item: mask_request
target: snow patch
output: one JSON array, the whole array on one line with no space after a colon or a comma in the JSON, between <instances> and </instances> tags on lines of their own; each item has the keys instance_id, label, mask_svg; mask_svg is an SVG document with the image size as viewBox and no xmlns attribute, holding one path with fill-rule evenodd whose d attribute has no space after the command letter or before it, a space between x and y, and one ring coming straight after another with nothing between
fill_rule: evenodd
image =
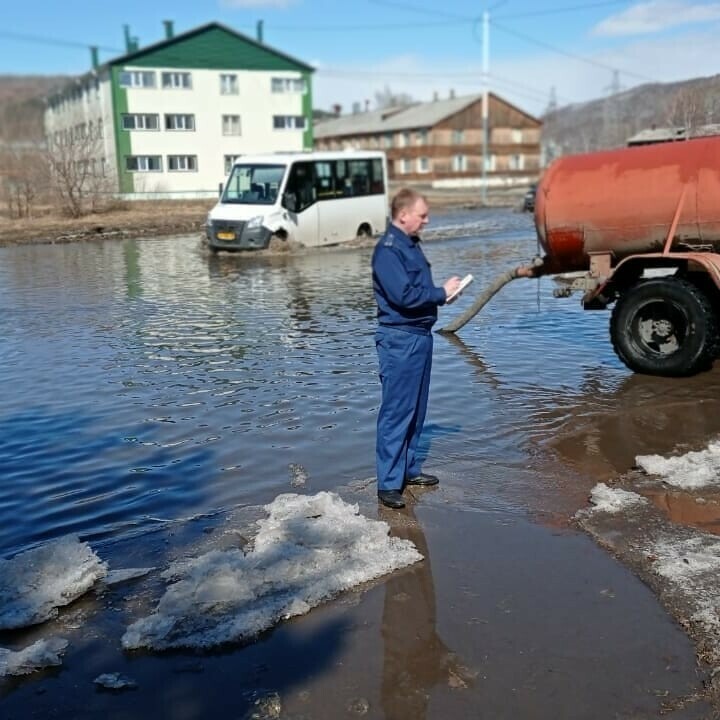
<instances>
[{"instance_id":1,"label":"snow patch","mask_svg":"<svg viewBox=\"0 0 720 720\"><path fill-rule=\"evenodd\" d=\"M106 575L107 567L92 550L89 545L72 536L67 536L19 554L9 560L0 560L0 630L18 628L42 622L57 615L57 608L68 604L88 591L96 581Z\"/></svg>"},{"instance_id":2,"label":"snow patch","mask_svg":"<svg viewBox=\"0 0 720 720\"><path fill-rule=\"evenodd\" d=\"M594 506L586 512L602 512L615 513L630 507L641 504L647 504L647 499L635 493L616 488L611 488L604 483L598 483L591 492L590 499Z\"/></svg>"},{"instance_id":3,"label":"snow patch","mask_svg":"<svg viewBox=\"0 0 720 720\"><path fill-rule=\"evenodd\" d=\"M61 657L68 645L68 641L62 638L49 638L40 640L22 650L16 652L0 647L0 677L29 674L45 667L62 665Z\"/></svg>"},{"instance_id":4,"label":"snow patch","mask_svg":"<svg viewBox=\"0 0 720 720\"><path fill-rule=\"evenodd\" d=\"M689 452L681 456L665 457L657 455L636 456L636 464L643 469L646 473L659 476L664 482L675 487L691 489L714 485L720 485L720 441L712 441L705 450Z\"/></svg>"},{"instance_id":5,"label":"snow patch","mask_svg":"<svg viewBox=\"0 0 720 720\"><path fill-rule=\"evenodd\" d=\"M687 539L670 538L652 544L648 550L653 560L653 567L657 573L668 580L678 590L688 597L690 604L696 609L691 619L701 625L709 632L717 634L720 630L720 589L717 582L718 573L720 569L720 539L707 535L698 535Z\"/></svg>"},{"instance_id":6,"label":"snow patch","mask_svg":"<svg viewBox=\"0 0 720 720\"><path fill-rule=\"evenodd\" d=\"M285 493L265 508L269 516L259 521L253 549L246 553L239 549L210 552L199 557L177 562L161 575L171 582L152 615L131 624L121 640L126 649L145 647L156 649L187 647L207 648L229 642L252 638L283 619L306 613L313 607L341 592L421 560L422 556L410 541L389 536L388 523L369 519L359 514L358 506L346 503L335 493L321 492L311 497Z\"/></svg>"}]
</instances>

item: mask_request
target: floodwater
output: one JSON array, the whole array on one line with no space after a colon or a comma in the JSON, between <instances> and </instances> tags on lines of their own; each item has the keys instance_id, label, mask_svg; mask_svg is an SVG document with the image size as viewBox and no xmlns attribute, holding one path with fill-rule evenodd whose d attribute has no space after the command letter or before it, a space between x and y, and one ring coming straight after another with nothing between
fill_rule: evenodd
<instances>
[{"instance_id":1,"label":"floodwater","mask_svg":"<svg viewBox=\"0 0 720 720\"><path fill-rule=\"evenodd\" d=\"M315 492L374 475L375 418L379 395L373 333L375 312L369 273L370 248L323 250L300 257L205 256L196 237L111 243L0 248L0 355L3 365L3 400L0 412L0 547L7 554L68 532L92 541L142 532L159 522L245 504L264 503L288 487L293 472L303 468ZM611 395L629 378L608 345L605 314L582 314L576 302L552 300L550 281L517 281L506 288L454 342L437 336L427 433L428 469L470 463L525 469L542 450L559 416L594 400L594 388ZM441 311L443 319L459 313L492 275L533 256L536 248L529 216L499 210L485 215L459 214L436 218L435 227L473 235L426 243L437 283L452 273L473 273L477 281L459 302ZM524 509L525 500L485 482L462 488L464 502L480 506L502 504Z\"/></svg>"},{"instance_id":2,"label":"floodwater","mask_svg":"<svg viewBox=\"0 0 720 720\"><path fill-rule=\"evenodd\" d=\"M136 545L128 554L138 559L142 540L175 519L218 516L233 508L269 503L280 492L331 490L374 476L375 418L380 396L373 336L375 311L369 269L371 247L325 249L298 255L207 255L196 236L153 240L0 248L0 356L4 381L0 418L0 557L73 532L99 551L114 544ZM578 298L554 300L552 279L512 281L455 337L436 336L430 403L424 440L425 468L443 478L440 491L423 493L417 510L425 530L418 541L434 558L418 574L403 575L369 591L361 613L352 602L317 611L298 632L312 647L333 623L354 622L350 637L378 609L374 622L387 650L358 634L354 645L384 679L368 700L358 680L366 670L315 668L315 713L300 682L293 717L340 717L316 712L334 691L348 718L370 710L369 717L470 717L479 693L490 703L486 717L652 717L651 687L666 670L680 680L664 693L692 692L693 651L643 587L585 537L565 528L594 485L629 472L637 455L703 447L720 429L718 369L693 379L669 380L632 375L615 357L608 338L609 313L581 311ZM537 251L531 217L504 209L436 214L424 247L438 285L449 275L472 273L476 280L457 303L441 310L438 325L460 313L496 274L532 258ZM298 637L281 630L236 661L236 666L270 688L272 659L294 650ZM419 647L392 640L414 611L421 613ZM173 661L188 694L196 683L196 665ZM205 662L230 690L234 682L219 656ZM428 705L436 675L453 678L434 707ZM583 619L588 606L594 614L584 634L564 623L574 614ZM472 617L486 644L463 647ZM421 664L421 690L404 669L414 659ZM578 589L557 568L562 553L568 571L585 589ZM206 697L202 712L176 715L200 718L220 700ZM447 638L436 637L436 600ZM682 501L656 500L672 514ZM597 652L580 660L580 647L595 644ZM146 664L150 678L157 667L140 657L134 671ZM615 705L604 706L610 682ZM453 691L474 686L464 700ZM518 631L525 642L503 640ZM408 700L393 690L408 685Z\"/></svg>"}]
</instances>

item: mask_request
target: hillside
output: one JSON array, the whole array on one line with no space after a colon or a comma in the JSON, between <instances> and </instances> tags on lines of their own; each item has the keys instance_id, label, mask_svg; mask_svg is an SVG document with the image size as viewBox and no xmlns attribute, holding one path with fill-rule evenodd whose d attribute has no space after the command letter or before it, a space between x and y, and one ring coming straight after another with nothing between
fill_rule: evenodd
<instances>
[{"instance_id":1,"label":"hillside","mask_svg":"<svg viewBox=\"0 0 720 720\"><path fill-rule=\"evenodd\" d=\"M645 84L609 97L563 107L544 115L543 142L550 157L558 155L626 145L627 138L642 130L655 125L659 127L670 125L692 127L703 124L720 122L720 75L678 82ZM70 80L69 76L20 76L0 75L0 139L21 141L43 139L42 118L44 106L44 97Z\"/></svg>"},{"instance_id":2,"label":"hillside","mask_svg":"<svg viewBox=\"0 0 720 720\"><path fill-rule=\"evenodd\" d=\"M66 76L22 76L0 75L0 139L18 141L37 140L43 137L43 125L44 97L55 89L67 83L70 78Z\"/></svg>"},{"instance_id":3,"label":"hillside","mask_svg":"<svg viewBox=\"0 0 720 720\"><path fill-rule=\"evenodd\" d=\"M583 152L626 145L627 139L641 130L652 127L678 126L691 129L700 125L720 122L720 74L711 77L699 78L680 82L645 84L603 99L563 107L547 114L543 119L543 143L551 157L563 154Z\"/></svg>"}]
</instances>

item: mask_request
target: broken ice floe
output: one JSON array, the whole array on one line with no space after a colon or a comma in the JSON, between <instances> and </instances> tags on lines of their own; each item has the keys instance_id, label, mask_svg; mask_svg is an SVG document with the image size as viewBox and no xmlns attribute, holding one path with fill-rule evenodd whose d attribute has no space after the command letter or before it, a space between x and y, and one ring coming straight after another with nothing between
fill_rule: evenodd
<instances>
[{"instance_id":1,"label":"broken ice floe","mask_svg":"<svg viewBox=\"0 0 720 720\"><path fill-rule=\"evenodd\" d=\"M422 556L410 541L388 536L389 528L385 522L369 519L359 514L358 506L349 504L333 493L321 492L312 496L280 495L266 509L268 517L259 521L253 549L245 554L242 550L213 551L199 557L174 563L162 576L171 582L152 615L133 623L121 639L126 649L145 647L159 649L182 647L207 648L228 642L251 638L283 619L306 613L313 607L345 590L421 560Z\"/></svg>"},{"instance_id":2,"label":"broken ice floe","mask_svg":"<svg viewBox=\"0 0 720 720\"><path fill-rule=\"evenodd\" d=\"M156 569L155 567L150 567L148 568L135 568L121 569L109 571L103 580L105 584L109 586L125 582L145 576Z\"/></svg>"},{"instance_id":3,"label":"broken ice floe","mask_svg":"<svg viewBox=\"0 0 720 720\"><path fill-rule=\"evenodd\" d=\"M40 669L51 666L57 666L62 663L61 656L67 648L68 641L61 638L51 638L40 640L20 651L14 651L0 647L0 677L12 676L29 674Z\"/></svg>"},{"instance_id":4,"label":"broken ice floe","mask_svg":"<svg viewBox=\"0 0 720 720\"><path fill-rule=\"evenodd\" d=\"M306 487L308 480L308 473L302 465L292 463L289 465L290 477L290 485L293 487Z\"/></svg>"},{"instance_id":5,"label":"broken ice floe","mask_svg":"<svg viewBox=\"0 0 720 720\"><path fill-rule=\"evenodd\" d=\"M116 672L114 673L104 673L95 678L93 682L98 685L107 689L114 690L133 689L137 688L137 683L129 677Z\"/></svg>"},{"instance_id":6,"label":"broken ice floe","mask_svg":"<svg viewBox=\"0 0 720 720\"><path fill-rule=\"evenodd\" d=\"M107 565L100 560L87 543L81 542L75 537L67 536L19 554L9 560L0 560L0 629L18 628L42 622L57 615L57 608L68 604L88 591L97 580L105 576L107 572Z\"/></svg>"},{"instance_id":7,"label":"broken ice floe","mask_svg":"<svg viewBox=\"0 0 720 720\"><path fill-rule=\"evenodd\" d=\"M636 464L647 473L659 476L666 483L676 487L690 489L720 484L720 441L712 441L705 450L697 451L692 451L682 455L665 458L659 455L636 456Z\"/></svg>"},{"instance_id":8,"label":"broken ice floe","mask_svg":"<svg viewBox=\"0 0 720 720\"><path fill-rule=\"evenodd\" d=\"M604 512L615 513L633 506L647 503L647 499L635 493L616 488L611 488L604 483L598 483L591 492L590 499L594 507L584 512Z\"/></svg>"}]
</instances>

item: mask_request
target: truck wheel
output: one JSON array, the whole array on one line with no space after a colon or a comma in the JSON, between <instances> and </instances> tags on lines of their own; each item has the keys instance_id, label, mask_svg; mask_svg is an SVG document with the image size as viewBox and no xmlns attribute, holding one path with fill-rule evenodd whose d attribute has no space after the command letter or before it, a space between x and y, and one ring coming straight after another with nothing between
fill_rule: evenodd
<instances>
[{"instance_id":1,"label":"truck wheel","mask_svg":"<svg viewBox=\"0 0 720 720\"><path fill-rule=\"evenodd\" d=\"M716 316L709 298L693 284L680 278L659 278L640 282L623 293L613 309L610 324L610 334L613 346L620 359L633 371L650 375L679 376L690 375L707 368L712 363L717 345L718 326Z\"/></svg>"}]
</instances>

